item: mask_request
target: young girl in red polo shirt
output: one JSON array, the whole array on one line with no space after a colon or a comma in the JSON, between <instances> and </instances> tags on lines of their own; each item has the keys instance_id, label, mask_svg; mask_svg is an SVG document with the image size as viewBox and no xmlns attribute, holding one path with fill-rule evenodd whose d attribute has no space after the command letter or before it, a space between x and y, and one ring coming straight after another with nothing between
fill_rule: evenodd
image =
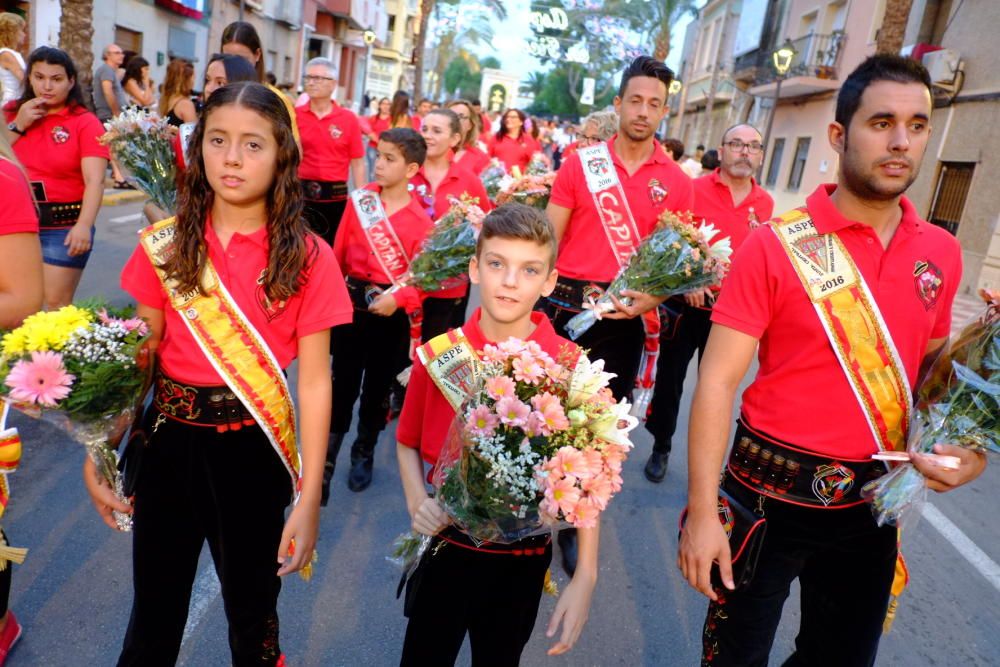
<instances>
[{"instance_id":1,"label":"young girl in red polo shirt","mask_svg":"<svg viewBox=\"0 0 1000 667\"><path fill-rule=\"evenodd\" d=\"M414 530L434 538L407 584L404 612L409 619L400 664L405 667L453 665L467 633L470 638L472 664L515 667L533 631L552 550L550 536L530 537L508 545L498 544L479 545L453 525L439 503L427 492L425 464L434 466L456 413L422 362L415 362L397 432L397 455L406 502ZM533 341L554 358L574 344L557 335L546 316L531 309L538 299L550 293L556 284L555 260L557 244L553 228L539 210L513 202L497 209L485 217L475 256L470 263L470 278L479 288L482 305L458 331L478 353L487 344L514 338ZM547 637L558 637L548 653L553 656L571 650L586 622L597 575L599 528L579 529L579 559L575 574L560 596L547 628Z\"/></svg>"},{"instance_id":2,"label":"young girl in red polo shirt","mask_svg":"<svg viewBox=\"0 0 1000 667\"><path fill-rule=\"evenodd\" d=\"M286 106L276 94L257 83L228 84L210 97L191 142L190 163L180 186L177 217L148 227L122 273L122 287L139 301L138 312L149 324L157 366L152 403L142 423L146 440L134 492L133 607L119 665L172 664L178 655L201 547L207 540L221 584L234 665L273 665L281 662L276 606L281 576L309 567L317 537L320 493L332 394L329 370L329 328L350 321L351 309L340 271L329 247L308 231L302 216L301 190L296 175L298 155ZM89 459L84 468L85 482L99 513L109 523L111 509L128 510L101 484ZM297 428L284 371L297 356L300 417ZM293 509L285 520L285 509L294 498Z\"/></svg>"},{"instance_id":3,"label":"young girl in red polo shirt","mask_svg":"<svg viewBox=\"0 0 1000 667\"><path fill-rule=\"evenodd\" d=\"M454 162L454 152L462 141L461 125L456 113L447 109L434 109L424 116L421 133L427 145L427 156L424 164L411 181L412 192L436 222L449 210L451 198L471 197L475 203L487 213L492 207L484 187L477 175ZM422 341L426 341L452 328L461 326L464 321L469 297L469 289L467 283L459 286L430 294L423 301Z\"/></svg>"},{"instance_id":4,"label":"young girl in red polo shirt","mask_svg":"<svg viewBox=\"0 0 1000 667\"><path fill-rule=\"evenodd\" d=\"M489 157L480 146L479 137L482 132L482 120L480 115L474 111L471 103L465 100L457 99L447 103L446 108L454 112L459 117L462 135L462 139L455 153L455 163L467 169L476 175L480 174L489 162Z\"/></svg>"}]
</instances>

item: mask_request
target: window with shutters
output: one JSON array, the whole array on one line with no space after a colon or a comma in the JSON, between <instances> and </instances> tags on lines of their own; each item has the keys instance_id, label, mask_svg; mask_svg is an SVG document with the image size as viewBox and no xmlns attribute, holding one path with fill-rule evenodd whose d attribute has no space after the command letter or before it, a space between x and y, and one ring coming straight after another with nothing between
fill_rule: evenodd
<instances>
[{"instance_id":1,"label":"window with shutters","mask_svg":"<svg viewBox=\"0 0 1000 667\"><path fill-rule=\"evenodd\" d=\"M940 169L929 216L929 222L944 228L952 234L956 234L962 215L974 173L975 163L969 162L942 162Z\"/></svg>"},{"instance_id":2,"label":"window with shutters","mask_svg":"<svg viewBox=\"0 0 1000 667\"><path fill-rule=\"evenodd\" d=\"M776 184L782 160L785 142L785 138L777 138L773 142L769 166L766 174L765 185L772 188Z\"/></svg>"},{"instance_id":3,"label":"window with shutters","mask_svg":"<svg viewBox=\"0 0 1000 667\"><path fill-rule=\"evenodd\" d=\"M797 141L793 161L790 172L787 187L791 191L798 191L804 173L811 141L811 137L800 137Z\"/></svg>"}]
</instances>

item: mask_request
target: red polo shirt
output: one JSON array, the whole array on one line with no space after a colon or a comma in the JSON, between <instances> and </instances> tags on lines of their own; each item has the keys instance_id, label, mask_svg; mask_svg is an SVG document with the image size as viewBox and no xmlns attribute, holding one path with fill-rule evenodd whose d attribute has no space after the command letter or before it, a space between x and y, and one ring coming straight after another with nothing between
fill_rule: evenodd
<instances>
[{"instance_id":1,"label":"red polo shirt","mask_svg":"<svg viewBox=\"0 0 1000 667\"><path fill-rule=\"evenodd\" d=\"M476 145L466 146L455 163L466 169L476 176L484 170L490 159L489 156Z\"/></svg>"},{"instance_id":2,"label":"red polo shirt","mask_svg":"<svg viewBox=\"0 0 1000 667\"><path fill-rule=\"evenodd\" d=\"M742 414L753 427L773 437L814 452L863 460L878 449L861 410L802 283L773 230L765 225L750 234L733 263L712 315L712 321L759 339L759 372L743 395ZM888 247L884 249L872 227L844 218L829 198L836 185L821 185L805 202L819 233L836 233L852 256L875 299L898 350L912 388L930 339L948 337L951 324L951 306L962 275L961 249L956 239L945 231L920 219L907 198L901 198L902 219ZM915 278L915 268L927 262L928 269Z\"/></svg>"},{"instance_id":3,"label":"red polo shirt","mask_svg":"<svg viewBox=\"0 0 1000 667\"><path fill-rule=\"evenodd\" d=\"M550 203L572 210L570 220L560 244L557 268L560 275L571 279L610 282L618 272L619 266L609 244L582 169L579 153L575 153L563 162L553 185ZM690 211L693 206L693 191L691 181L669 157L658 143L654 143L653 155L630 177L614 149L615 135L608 142L610 153L641 238L645 238L654 228L659 214L666 209L678 212Z\"/></svg>"},{"instance_id":4,"label":"red polo shirt","mask_svg":"<svg viewBox=\"0 0 1000 667\"><path fill-rule=\"evenodd\" d=\"M369 140L369 146L373 148L377 148L377 139L383 131L390 129L391 123L390 118L382 118L377 115L367 118L370 131L376 136L376 141Z\"/></svg>"},{"instance_id":5,"label":"red polo shirt","mask_svg":"<svg viewBox=\"0 0 1000 667\"><path fill-rule=\"evenodd\" d=\"M23 173L14 163L0 156L0 191L3 195L0 199L0 235L6 235L20 233L37 233L39 229L37 215L29 185Z\"/></svg>"},{"instance_id":6,"label":"red polo shirt","mask_svg":"<svg viewBox=\"0 0 1000 667\"><path fill-rule=\"evenodd\" d=\"M209 256L220 279L255 329L260 332L283 370L296 358L299 338L352 321L353 312L340 269L329 247L312 234L307 237L311 262L304 270L305 284L283 306L266 308L262 287L256 283L268 262L268 239L266 226L249 235L234 234L224 250L209 221L205 226L205 239ZM141 245L136 248L122 271L121 287L144 305L165 311L164 337L158 348L158 358L165 373L179 381L202 386L219 386L225 384L203 353L177 311L172 306Z\"/></svg>"},{"instance_id":7,"label":"red polo shirt","mask_svg":"<svg viewBox=\"0 0 1000 667\"><path fill-rule=\"evenodd\" d=\"M302 159L299 169L300 179L334 182L343 182L348 180L350 161L365 156L365 150L359 122L354 113L334 103L331 112L320 118L312 111L308 103L294 108L301 137Z\"/></svg>"},{"instance_id":8,"label":"red polo shirt","mask_svg":"<svg viewBox=\"0 0 1000 667\"><path fill-rule=\"evenodd\" d=\"M51 113L33 123L13 145L14 153L27 172L29 181L43 183L47 202L74 202L82 200L85 188L81 165L82 158L89 157L110 158L108 148L97 141L106 131L96 116L82 107L66 107L57 112ZM4 107L7 123L12 122L17 115L12 102Z\"/></svg>"},{"instance_id":9,"label":"red polo shirt","mask_svg":"<svg viewBox=\"0 0 1000 667\"><path fill-rule=\"evenodd\" d=\"M507 171L511 173L513 166L518 166L523 174L533 154L541 151L541 144L528 133L522 131L518 139L516 140L507 135L498 140L494 138L490 144L488 153L490 157L497 157L505 166Z\"/></svg>"},{"instance_id":10,"label":"red polo shirt","mask_svg":"<svg viewBox=\"0 0 1000 667\"><path fill-rule=\"evenodd\" d=\"M419 450L424 461L433 465L437 460L451 424L455 417L454 409L429 376L425 367L418 360L413 364L402 412L399 418L396 434L397 441L404 446ZM575 344L557 334L546 316L538 311L530 313L535 329L527 340L536 342L547 353L556 360L564 348L578 349ZM496 343L487 339L480 329L481 309L477 308L462 327L463 332L477 353L487 344Z\"/></svg>"},{"instance_id":11,"label":"red polo shirt","mask_svg":"<svg viewBox=\"0 0 1000 667\"><path fill-rule=\"evenodd\" d=\"M446 175L438 185L437 190L432 190L422 167L410 182L411 190L415 200L429 213L434 221L438 220L452 207L449 201L452 196L459 199L464 195L468 195L478 200L477 205L485 212L492 210L493 206L480 179L476 175L455 163L452 163ZM451 299L464 297L468 290L468 284L464 284L426 295L434 298Z\"/></svg>"},{"instance_id":12,"label":"red polo shirt","mask_svg":"<svg viewBox=\"0 0 1000 667\"><path fill-rule=\"evenodd\" d=\"M352 200L349 200L337 232L333 248L334 254L345 275L364 281L380 284L388 284L392 282L383 270L375 255L359 222ZM415 198L411 198L408 205L389 216L389 220L407 256L411 259L418 253L421 244L433 226L431 219ZM420 296L415 287L405 287L393 293L398 306L408 313L420 307ZM372 183L364 187L375 192L382 192L379 185Z\"/></svg>"},{"instance_id":13,"label":"red polo shirt","mask_svg":"<svg viewBox=\"0 0 1000 667\"><path fill-rule=\"evenodd\" d=\"M693 217L696 222L704 222L713 224L721 231L717 237L730 236L732 249L736 251L756 225L751 226L751 221L762 224L772 217L774 202L770 195L752 179L752 187L750 192L738 205L734 205L731 190L721 179L720 170L716 169L709 174L693 180L694 198Z\"/></svg>"}]
</instances>

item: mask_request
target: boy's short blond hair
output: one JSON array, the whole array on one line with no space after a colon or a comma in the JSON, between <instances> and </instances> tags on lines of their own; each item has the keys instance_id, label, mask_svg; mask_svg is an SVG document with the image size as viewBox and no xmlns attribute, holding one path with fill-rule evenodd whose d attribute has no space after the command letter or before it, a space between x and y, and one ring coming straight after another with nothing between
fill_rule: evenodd
<instances>
[{"instance_id":1,"label":"boy's short blond hair","mask_svg":"<svg viewBox=\"0 0 1000 667\"><path fill-rule=\"evenodd\" d=\"M484 241L491 238L514 239L529 241L548 248L550 253L548 269L554 268L558 250L558 245L553 227L543 212L533 207L515 202L510 202L498 207L485 216L476 247L476 258L480 257Z\"/></svg>"}]
</instances>

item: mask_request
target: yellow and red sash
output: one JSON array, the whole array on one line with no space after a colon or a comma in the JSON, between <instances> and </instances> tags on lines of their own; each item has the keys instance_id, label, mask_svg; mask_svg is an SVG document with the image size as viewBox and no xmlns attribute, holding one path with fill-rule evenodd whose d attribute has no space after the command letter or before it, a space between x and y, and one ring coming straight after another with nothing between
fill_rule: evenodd
<instances>
[{"instance_id":1,"label":"yellow and red sash","mask_svg":"<svg viewBox=\"0 0 1000 667\"><path fill-rule=\"evenodd\" d=\"M626 265L630 256L640 243L641 239L637 226L621 184L607 144L601 143L578 150L581 165L587 185L600 219L611 250L620 268Z\"/></svg>"},{"instance_id":2,"label":"yellow and red sash","mask_svg":"<svg viewBox=\"0 0 1000 667\"><path fill-rule=\"evenodd\" d=\"M228 386L238 397L260 426L292 477L293 487L297 492L300 472L300 459L296 442L296 416L289 388L282 370L266 342L253 326L220 280L210 260L206 257L201 279L206 295L196 289L182 294L177 288L176 281L167 277L162 266L173 251L175 218L168 218L140 231L140 242L169 298L172 306L179 314L206 357Z\"/></svg>"},{"instance_id":3,"label":"yellow and red sash","mask_svg":"<svg viewBox=\"0 0 1000 667\"><path fill-rule=\"evenodd\" d=\"M912 402L911 390L902 361L876 302L856 265L840 239L834 234L819 234L805 209L795 209L779 217L770 224L796 271L818 315L836 356L856 397L880 451L904 450Z\"/></svg>"},{"instance_id":4,"label":"yellow and red sash","mask_svg":"<svg viewBox=\"0 0 1000 667\"><path fill-rule=\"evenodd\" d=\"M456 328L434 338L417 348L417 357L427 370L432 380L455 410L459 410L473 388L477 387L480 374L480 363L478 355L461 328Z\"/></svg>"}]
</instances>

